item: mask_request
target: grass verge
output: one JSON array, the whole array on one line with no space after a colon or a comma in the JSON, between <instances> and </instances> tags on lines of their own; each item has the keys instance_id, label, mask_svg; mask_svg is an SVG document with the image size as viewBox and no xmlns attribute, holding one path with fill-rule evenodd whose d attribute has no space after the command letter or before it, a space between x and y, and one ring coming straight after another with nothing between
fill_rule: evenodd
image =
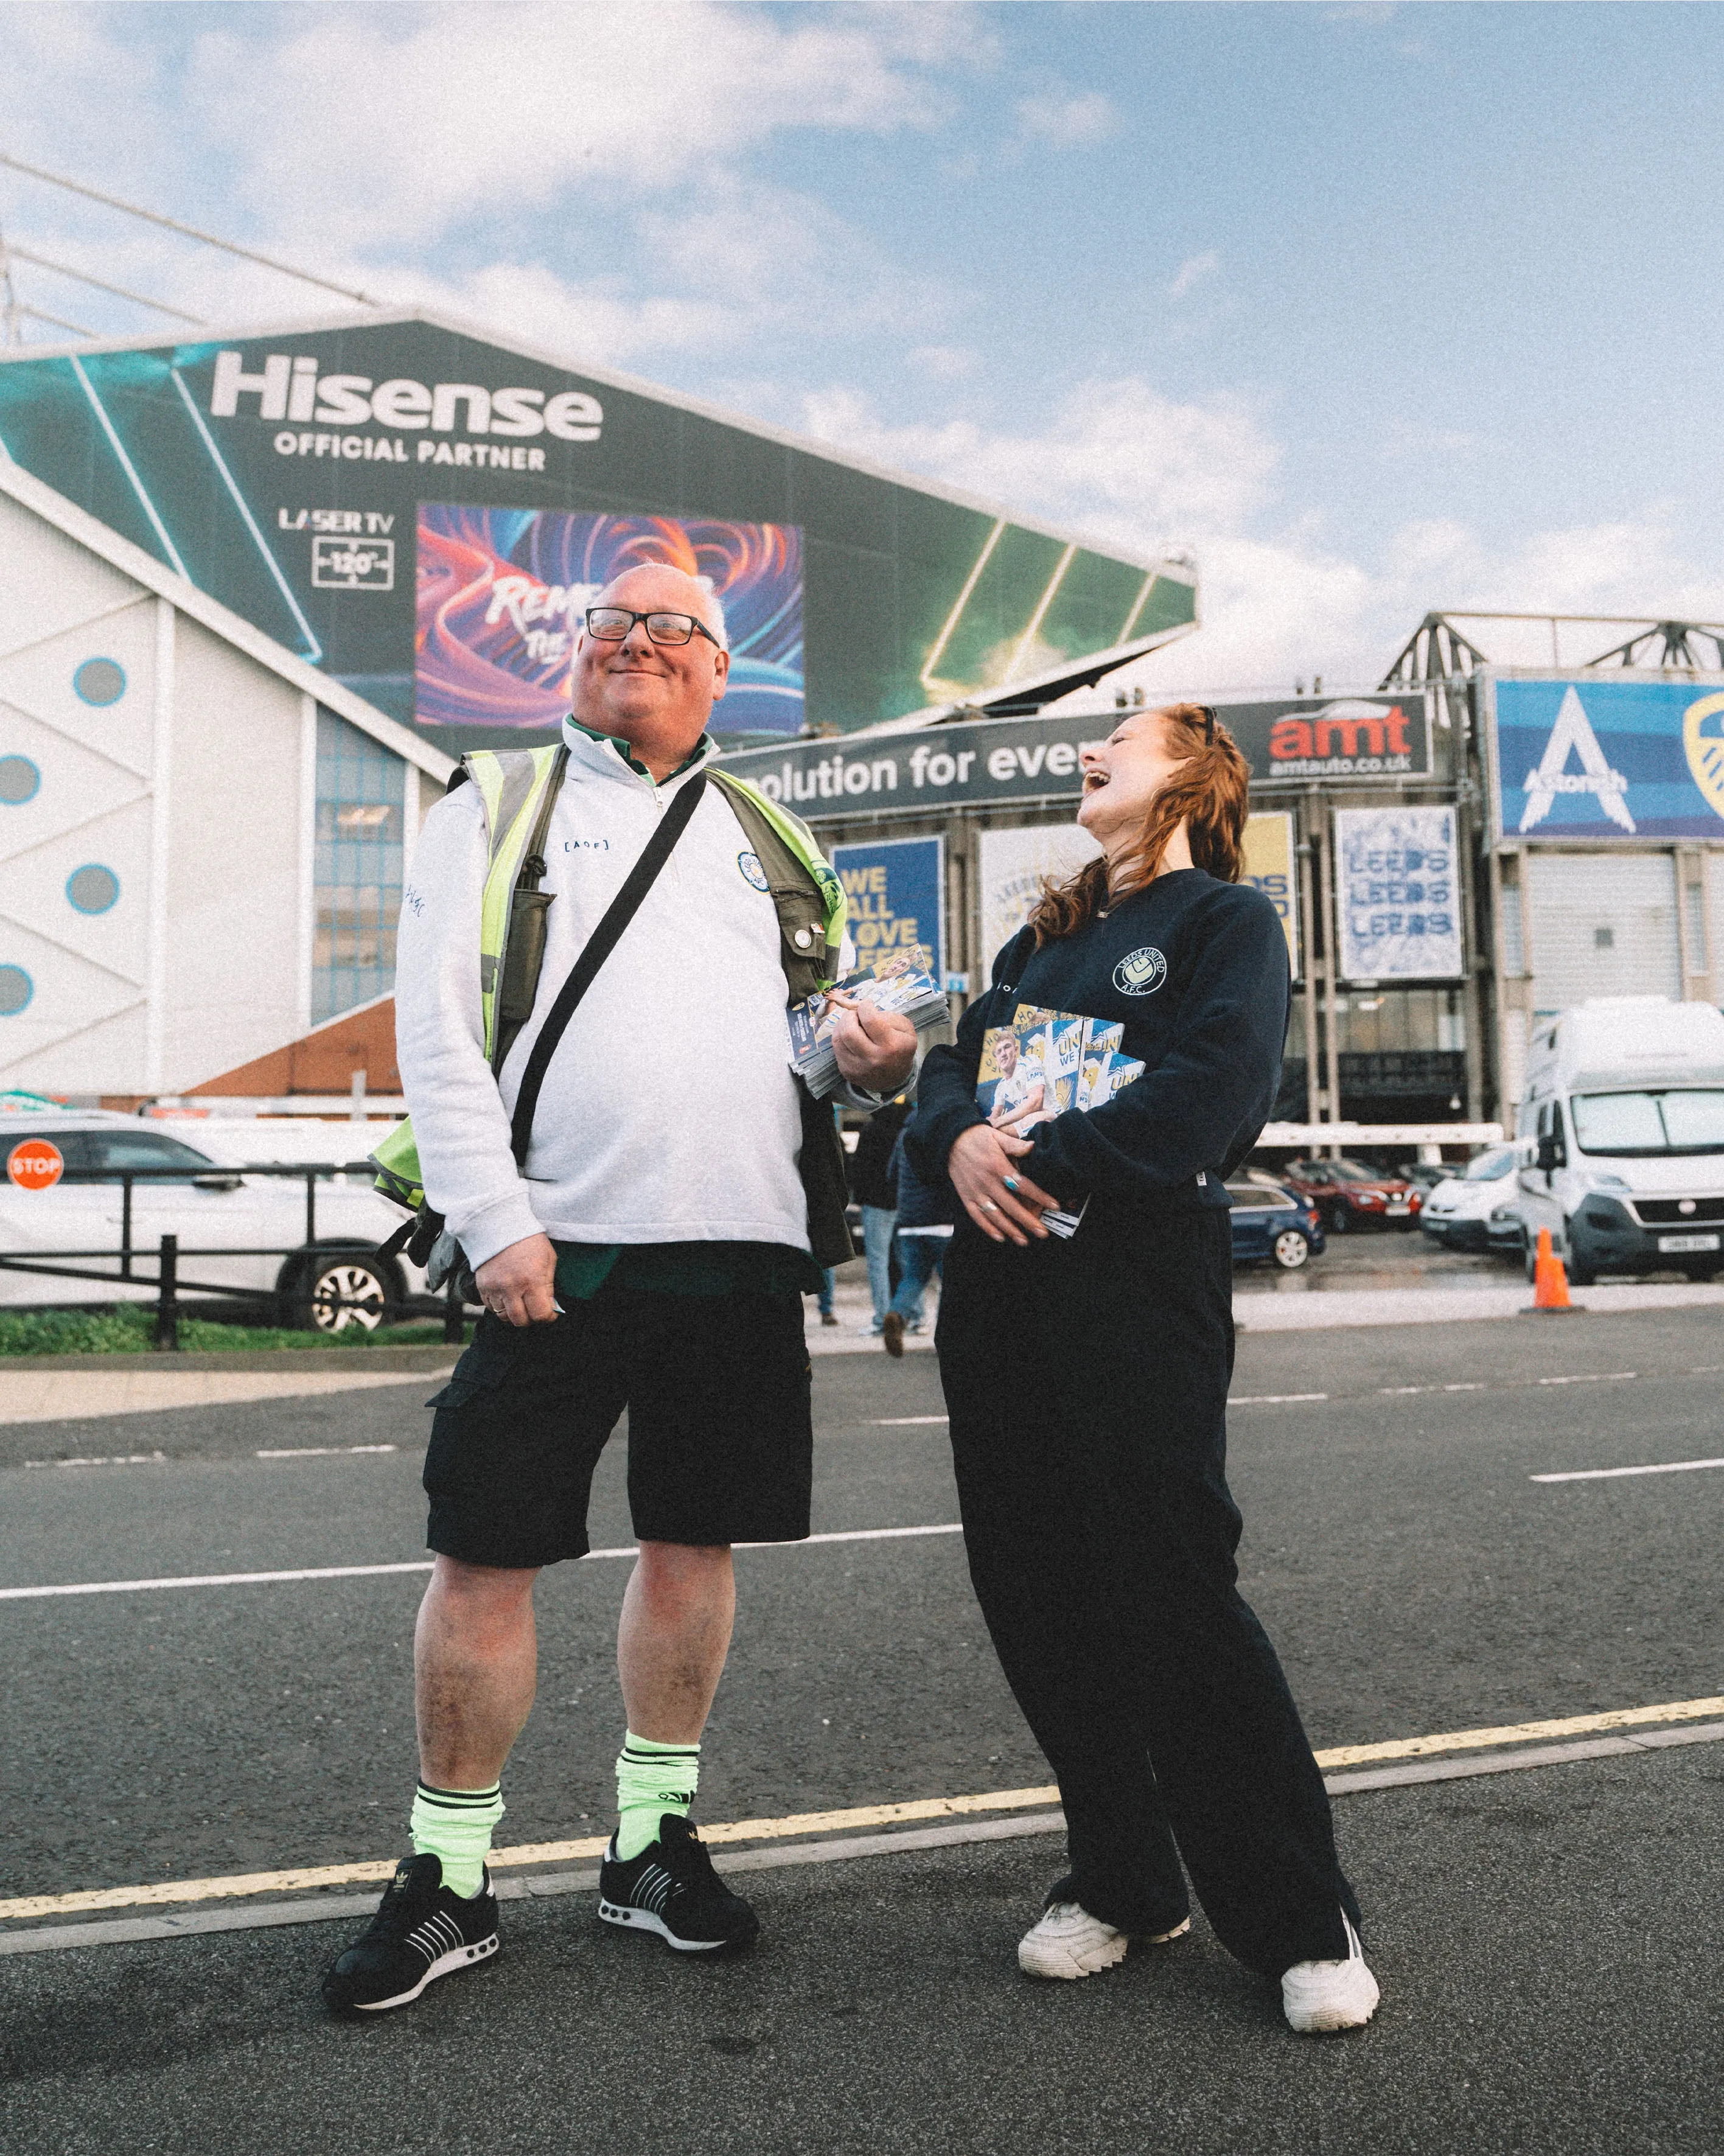
<instances>
[{"instance_id":1,"label":"grass verge","mask_svg":"<svg viewBox=\"0 0 1724 2156\"><path fill-rule=\"evenodd\" d=\"M121 1304L90 1311L0 1312L0 1359L8 1356L147 1353L153 1345L154 1306ZM326 1349L362 1351L374 1346L438 1346L443 1339L442 1322L436 1319L383 1326L368 1333L355 1325L340 1332L231 1324L182 1315L177 1330L181 1348L187 1352ZM471 1338L470 1323L463 1337Z\"/></svg>"}]
</instances>

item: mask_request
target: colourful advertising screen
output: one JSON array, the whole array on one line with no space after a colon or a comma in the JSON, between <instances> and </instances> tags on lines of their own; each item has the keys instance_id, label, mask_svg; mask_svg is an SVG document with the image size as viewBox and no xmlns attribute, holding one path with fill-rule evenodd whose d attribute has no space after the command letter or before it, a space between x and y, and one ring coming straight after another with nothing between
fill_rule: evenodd
<instances>
[{"instance_id":1,"label":"colourful advertising screen","mask_svg":"<svg viewBox=\"0 0 1724 2156\"><path fill-rule=\"evenodd\" d=\"M1589 673L1535 678L1491 677L1488 683L1493 822L1498 839L1613 841L1655 839L1724 839L1724 681L1685 677L1629 677Z\"/></svg>"},{"instance_id":2,"label":"colourful advertising screen","mask_svg":"<svg viewBox=\"0 0 1724 2156\"><path fill-rule=\"evenodd\" d=\"M950 493L885 475L625 379L582 370L420 316L352 320L254 335L43 354L27 347L0 353L0 452L294 652L447 752L495 742L500 729L543 737L572 587L591 583L606 560L696 557L724 591L737 655L734 690L715 711L715 731L730 745L855 728L1034 679L1085 655L1162 639L1195 621L1195 572L1187 565L1131 560ZM491 611L500 578L526 578L561 598L563 619ZM444 613L427 654L418 593L428 583Z\"/></svg>"},{"instance_id":3,"label":"colourful advertising screen","mask_svg":"<svg viewBox=\"0 0 1724 2156\"><path fill-rule=\"evenodd\" d=\"M414 715L420 726L542 728L557 726L568 706L568 678L573 647L587 606L616 575L646 563L668 563L706 583L721 603L731 652L728 685L717 715L726 731L796 734L803 725L801 533L792 526L421 504L418 511Z\"/></svg>"}]
</instances>

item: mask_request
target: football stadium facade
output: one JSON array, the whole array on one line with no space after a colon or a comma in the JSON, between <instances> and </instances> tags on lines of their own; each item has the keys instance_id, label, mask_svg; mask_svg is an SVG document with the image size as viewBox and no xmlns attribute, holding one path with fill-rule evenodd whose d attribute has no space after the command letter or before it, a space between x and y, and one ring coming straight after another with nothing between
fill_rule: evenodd
<instances>
[{"instance_id":1,"label":"football stadium facade","mask_svg":"<svg viewBox=\"0 0 1724 2156\"><path fill-rule=\"evenodd\" d=\"M389 995L400 890L420 818L462 750L546 739L562 716L573 633L593 590L632 562L670 560L711 580L725 608L734 667L715 726L727 747L834 736L960 705L1032 708L1061 680L1090 680L1195 625L1196 572L1183 559L1139 560L611 374L583 369L425 316L367 316L258 333L0 354L0 1086L114 1097L185 1091Z\"/></svg>"}]
</instances>

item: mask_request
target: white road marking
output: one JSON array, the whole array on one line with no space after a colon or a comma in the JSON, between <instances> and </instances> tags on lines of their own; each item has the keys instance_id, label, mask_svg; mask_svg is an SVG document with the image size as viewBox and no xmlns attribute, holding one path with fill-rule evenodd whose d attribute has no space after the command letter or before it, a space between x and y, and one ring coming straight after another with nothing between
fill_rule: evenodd
<instances>
[{"instance_id":1,"label":"white road marking","mask_svg":"<svg viewBox=\"0 0 1724 2156\"><path fill-rule=\"evenodd\" d=\"M0 1589L0 1599L32 1599L256 1584L270 1584L431 1571L429 1560L394 1563L208 1575L180 1576L105 1582L5 1588Z\"/></svg>"},{"instance_id":2,"label":"white road marking","mask_svg":"<svg viewBox=\"0 0 1724 2156\"><path fill-rule=\"evenodd\" d=\"M1634 1379L1639 1373L1631 1371L1606 1373L1580 1373L1542 1377L1537 1381L1541 1386L1553 1386L1588 1382L1609 1382Z\"/></svg>"},{"instance_id":3,"label":"white road marking","mask_svg":"<svg viewBox=\"0 0 1724 2156\"><path fill-rule=\"evenodd\" d=\"M168 1456L159 1449L151 1452L115 1455L78 1457L53 1460L27 1460L24 1464L27 1468L48 1467L85 1467L113 1465L149 1464L166 1464Z\"/></svg>"},{"instance_id":4,"label":"white road marking","mask_svg":"<svg viewBox=\"0 0 1724 2156\"><path fill-rule=\"evenodd\" d=\"M1671 1463L1532 1475L1529 1479L1537 1483L1555 1483L1724 1468L1724 1457Z\"/></svg>"},{"instance_id":5,"label":"white road marking","mask_svg":"<svg viewBox=\"0 0 1724 2156\"><path fill-rule=\"evenodd\" d=\"M1330 1397L1326 1391L1295 1394L1254 1396L1233 1396L1227 1404L1230 1406L1241 1406L1253 1404L1286 1404L1326 1401Z\"/></svg>"},{"instance_id":6,"label":"white road marking","mask_svg":"<svg viewBox=\"0 0 1724 2156\"><path fill-rule=\"evenodd\" d=\"M430 1572L433 1563L423 1560L401 1563L208 1575L182 1576L105 1582L0 1588L0 1599L36 1599L177 1589L287 1583ZM832 1544L962 1534L962 1523L939 1524L817 1533L794 1543L740 1543L731 1546L739 1549L797 1548L815 1544ZM589 1559L613 1559L638 1557L638 1545L589 1551Z\"/></svg>"},{"instance_id":7,"label":"white road marking","mask_svg":"<svg viewBox=\"0 0 1724 2156\"><path fill-rule=\"evenodd\" d=\"M393 1454L398 1450L393 1443L346 1445L258 1450L254 1455L258 1459L265 1460L358 1455Z\"/></svg>"},{"instance_id":8,"label":"white road marking","mask_svg":"<svg viewBox=\"0 0 1724 2156\"><path fill-rule=\"evenodd\" d=\"M949 1421L949 1417L944 1414L928 1414L895 1418L877 1419L875 1426L887 1427L945 1424Z\"/></svg>"}]
</instances>

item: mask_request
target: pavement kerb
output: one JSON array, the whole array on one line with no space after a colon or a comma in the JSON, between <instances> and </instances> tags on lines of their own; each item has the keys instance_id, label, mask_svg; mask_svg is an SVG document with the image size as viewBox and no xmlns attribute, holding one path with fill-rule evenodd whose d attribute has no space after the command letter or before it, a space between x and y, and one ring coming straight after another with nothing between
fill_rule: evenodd
<instances>
[{"instance_id":1,"label":"pavement kerb","mask_svg":"<svg viewBox=\"0 0 1724 2156\"><path fill-rule=\"evenodd\" d=\"M212 1933L366 1917L376 1907L376 1897L341 1894L164 1915L47 1926L33 1925L0 1933L0 1956L150 1942ZM1724 1740L1724 1721L1438 1760L1325 1778L1331 1797L1632 1755ZM728 1874L931 1850L1057 1832L1065 1827L1063 1813L1050 1810L1026 1815L863 1835L846 1835L715 1854L716 1868ZM496 1882L500 1902L554 1898L597 1888L598 1871L592 1868L543 1872Z\"/></svg>"},{"instance_id":2,"label":"pavement kerb","mask_svg":"<svg viewBox=\"0 0 1724 2156\"><path fill-rule=\"evenodd\" d=\"M199 1370L267 1373L304 1369L321 1372L377 1369L434 1372L450 1365L460 1350L448 1343L341 1348L294 1348L0 1356L0 1373L51 1373L151 1372L165 1375L177 1371Z\"/></svg>"},{"instance_id":3,"label":"pavement kerb","mask_svg":"<svg viewBox=\"0 0 1724 2156\"><path fill-rule=\"evenodd\" d=\"M1554 1313L1532 1311L1528 1286L1519 1284L1499 1288L1445 1289L1422 1287L1367 1290L1319 1289L1284 1295L1268 1289L1235 1293L1233 1307L1236 1329L1255 1333L1358 1327L1449 1322L1535 1317L1542 1322ZM1724 1284L1628 1284L1570 1290L1574 1310L1614 1314L1724 1304Z\"/></svg>"}]
</instances>

